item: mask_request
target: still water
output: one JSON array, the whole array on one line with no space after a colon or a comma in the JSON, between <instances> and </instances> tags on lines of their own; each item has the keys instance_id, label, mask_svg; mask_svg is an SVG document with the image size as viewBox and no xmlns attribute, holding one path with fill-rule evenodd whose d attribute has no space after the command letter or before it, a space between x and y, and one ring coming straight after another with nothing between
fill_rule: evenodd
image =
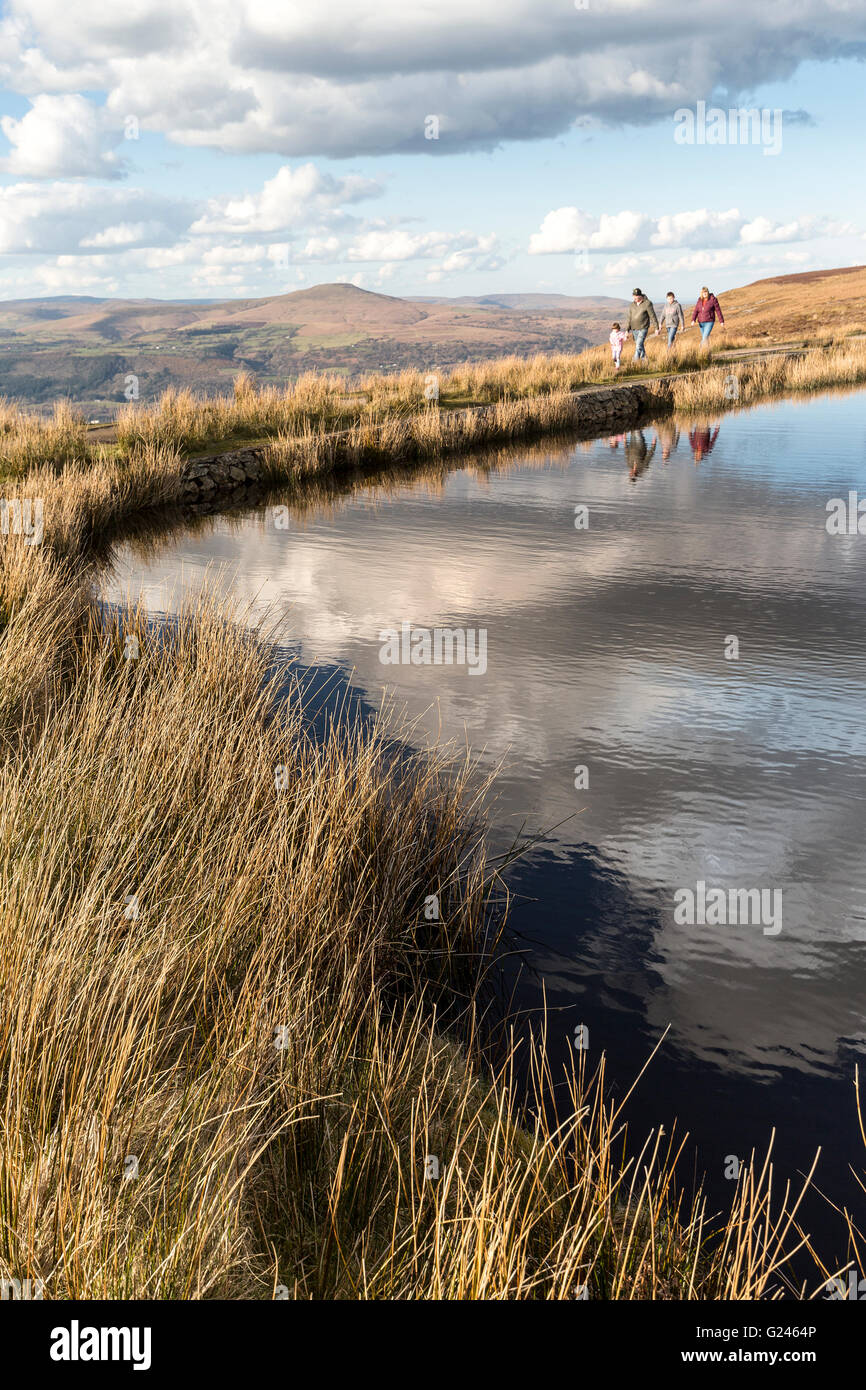
<instances>
[{"instance_id":1,"label":"still water","mask_svg":"<svg viewBox=\"0 0 866 1390\"><path fill-rule=\"evenodd\" d=\"M154 614L170 613L206 581L285 617L292 648L303 665L335 672L372 707L388 692L407 715L418 747L437 734L469 745L485 767L500 767L492 838L500 850L527 833L539 840L509 874L517 899L513 920L525 955L516 1004L529 1012L546 996L553 1050L566 1054L578 1024L586 1027L591 1058L606 1052L615 1085L624 1090L667 1027L670 1031L629 1109L637 1128L678 1120L693 1136L695 1171L706 1172L711 1199L728 1200L727 1158L764 1150L773 1127L781 1171L791 1177L823 1146L818 1178L834 1196L858 1208L848 1162L866 1166L857 1130L852 1076L866 1049L866 869L862 851L866 778L863 693L866 653L866 535L829 535L827 501L866 487L866 393L785 402L707 421L578 444L558 442L296 498L283 496L245 514L212 518L119 546L102 593L109 602L143 601ZM382 663L383 632L403 625L486 632L486 667ZM772 919L684 923L677 893L709 888L764 890L781 911ZM827 1213L811 1216L820 1234Z\"/></svg>"}]
</instances>

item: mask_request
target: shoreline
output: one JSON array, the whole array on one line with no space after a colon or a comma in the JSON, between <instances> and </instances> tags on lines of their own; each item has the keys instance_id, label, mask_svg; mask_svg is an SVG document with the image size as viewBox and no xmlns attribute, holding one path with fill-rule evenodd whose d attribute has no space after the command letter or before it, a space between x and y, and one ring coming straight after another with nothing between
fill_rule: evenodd
<instances>
[{"instance_id":1,"label":"shoreline","mask_svg":"<svg viewBox=\"0 0 866 1390\"><path fill-rule=\"evenodd\" d=\"M569 431L584 439L646 426L667 415L692 411L721 414L798 394L866 385L866 342L841 358L825 359L825 350L779 352L708 366L699 371L639 380L631 378L610 384L446 410L435 407L331 431L323 426L224 451L193 455L182 464L172 502L186 504L239 494L251 484L279 484L342 469L374 464L384 465L457 455L479 447L502 445Z\"/></svg>"}]
</instances>

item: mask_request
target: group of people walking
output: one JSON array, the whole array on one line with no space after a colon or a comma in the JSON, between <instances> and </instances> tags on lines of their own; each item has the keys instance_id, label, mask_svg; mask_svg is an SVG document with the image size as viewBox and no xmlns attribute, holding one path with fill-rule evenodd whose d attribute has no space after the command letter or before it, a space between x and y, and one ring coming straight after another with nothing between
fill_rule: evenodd
<instances>
[{"instance_id":1,"label":"group of people walking","mask_svg":"<svg viewBox=\"0 0 866 1390\"><path fill-rule=\"evenodd\" d=\"M672 291L668 291L661 313L661 324L652 302L639 287L632 291L632 302L625 328L618 322L613 323L609 339L615 368L619 369L622 350L629 333L633 334L635 346L634 361L646 360L645 342L650 329L654 328L657 336L665 327L667 335L667 350L672 350L679 330L685 331L686 324L682 306ZM691 323L700 327L703 348L707 348L710 334L716 321L724 326L723 314L717 298L705 285L694 307Z\"/></svg>"}]
</instances>

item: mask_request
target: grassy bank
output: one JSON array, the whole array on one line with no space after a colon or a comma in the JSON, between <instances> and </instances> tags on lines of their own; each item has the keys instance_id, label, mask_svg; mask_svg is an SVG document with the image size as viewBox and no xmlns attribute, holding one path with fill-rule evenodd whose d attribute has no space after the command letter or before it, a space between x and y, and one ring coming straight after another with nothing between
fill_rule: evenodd
<instances>
[{"instance_id":1,"label":"grassy bank","mask_svg":"<svg viewBox=\"0 0 866 1390\"><path fill-rule=\"evenodd\" d=\"M34 640L25 600L2 639L3 685L21 696L5 710L0 857L4 887L0 920L0 1278L44 1280L46 1298L198 1298L499 1298L648 1297L671 1298L760 1297L781 1288L780 1248L791 1241L785 1213L769 1214L769 1173L744 1179L728 1218L718 1224L677 1199L671 1168L681 1143L655 1133L633 1150L625 1141L622 1115L605 1097L603 1077L572 1076L572 1096L556 1125L538 1104L534 1121L519 1108L511 1057L485 1068L474 1041L483 943L495 919L497 877L483 850L484 795L466 765L436 754L395 765L388 728L336 729L314 744L266 645L223 610L188 611L160 641L135 614L100 623L67 573L46 572L44 599L54 583L56 608ZM25 662L41 644L49 654L34 679ZM441 918L428 922L424 904L437 895ZM536 1091L550 1088L538 1053Z\"/></svg>"},{"instance_id":2,"label":"grassy bank","mask_svg":"<svg viewBox=\"0 0 866 1390\"><path fill-rule=\"evenodd\" d=\"M572 428L581 420L581 397L568 389L505 399L483 411L451 411L427 408L414 413L398 414L338 431L320 425L281 435L266 446L265 459L272 480L307 478L366 463L439 458L511 439L525 439ZM815 348L796 357L777 357L706 366L701 370L650 383L651 395L646 418L671 410L719 413L787 395L834 386L854 387L866 383L866 342L825 349ZM642 373L633 371L621 381L639 381ZM643 377L652 376L652 364Z\"/></svg>"},{"instance_id":3,"label":"grassy bank","mask_svg":"<svg viewBox=\"0 0 866 1390\"><path fill-rule=\"evenodd\" d=\"M403 422L409 417L443 416L473 406L534 406L540 413L545 397L563 398L574 391L626 381L638 381L661 374L673 379L698 373L712 377L718 351L755 348L751 340L719 337L714 351L702 351L693 332L668 353L663 339L649 338L646 364L635 364L628 354L619 373L614 373L608 346L594 347L578 354L504 358L464 365L444 373L408 371L392 375L369 375L348 386L344 377L308 374L283 391L273 388L258 390L249 375L238 377L233 395L201 400L188 393L167 392L154 406L129 405L118 418L117 437L122 452L148 444L164 444L188 453L209 448L217 441L235 441L279 435L292 436L350 429L377 429ZM806 355L789 388L781 387L782 376L770 377L771 389L814 389L828 382L866 381L866 341L830 339L801 347ZM736 362L723 369L723 375L747 370L751 364Z\"/></svg>"},{"instance_id":4,"label":"grassy bank","mask_svg":"<svg viewBox=\"0 0 866 1390\"><path fill-rule=\"evenodd\" d=\"M84 423L67 403L57 405L52 419L43 422L7 403L0 406L0 471L6 487L44 472L67 472L67 485L85 471L98 472L116 494L138 486L143 506L160 499L160 471L165 492L187 455L279 440L275 463L292 440L291 472L298 471L299 449L311 452L313 468L320 469L324 436L336 435L335 450L345 458L357 457L360 445L380 456L419 457L567 427L577 416L573 393L594 387L650 379L661 410L667 398L679 409L722 410L788 393L866 383L866 342L854 339L806 345L798 355L721 361L713 352L702 352L691 337L668 355L661 339L649 338L647 366L627 362L615 376L606 346L569 356L502 359L458 368L442 376L412 372L362 378L349 390L343 377L307 375L285 389L257 389L249 376L239 376L232 395L201 400L189 392L168 391L152 404L131 404L119 414L115 440L103 443L91 437ZM720 338L717 350L750 345ZM472 406L491 408L473 416Z\"/></svg>"},{"instance_id":5,"label":"grassy bank","mask_svg":"<svg viewBox=\"0 0 866 1390\"><path fill-rule=\"evenodd\" d=\"M739 408L783 396L837 387L856 387L866 383L866 341L851 341L827 348L811 348L796 356L778 356L712 366L702 373L675 378L668 384L673 403L678 410L719 411Z\"/></svg>"},{"instance_id":6,"label":"grassy bank","mask_svg":"<svg viewBox=\"0 0 866 1390\"><path fill-rule=\"evenodd\" d=\"M377 423L361 424L337 432L321 427L277 437L266 445L264 455L266 476L274 482L306 479L361 465L436 459L543 435L550 435L579 428L591 429L580 397L568 391L506 401L485 408L451 412L428 408L416 413L390 417ZM660 412L668 408L663 398L658 399ZM649 409L643 411L643 418L649 418ZM620 421L617 428L630 428Z\"/></svg>"}]
</instances>

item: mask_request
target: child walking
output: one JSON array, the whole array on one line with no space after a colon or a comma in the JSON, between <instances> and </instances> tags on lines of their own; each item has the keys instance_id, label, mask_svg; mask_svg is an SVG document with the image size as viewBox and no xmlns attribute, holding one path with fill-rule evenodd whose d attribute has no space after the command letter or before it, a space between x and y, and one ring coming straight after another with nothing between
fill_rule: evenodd
<instances>
[{"instance_id":1,"label":"child walking","mask_svg":"<svg viewBox=\"0 0 866 1390\"><path fill-rule=\"evenodd\" d=\"M619 371L622 351L627 335L618 322L613 322L612 329L609 338L614 366L615 370Z\"/></svg>"}]
</instances>

